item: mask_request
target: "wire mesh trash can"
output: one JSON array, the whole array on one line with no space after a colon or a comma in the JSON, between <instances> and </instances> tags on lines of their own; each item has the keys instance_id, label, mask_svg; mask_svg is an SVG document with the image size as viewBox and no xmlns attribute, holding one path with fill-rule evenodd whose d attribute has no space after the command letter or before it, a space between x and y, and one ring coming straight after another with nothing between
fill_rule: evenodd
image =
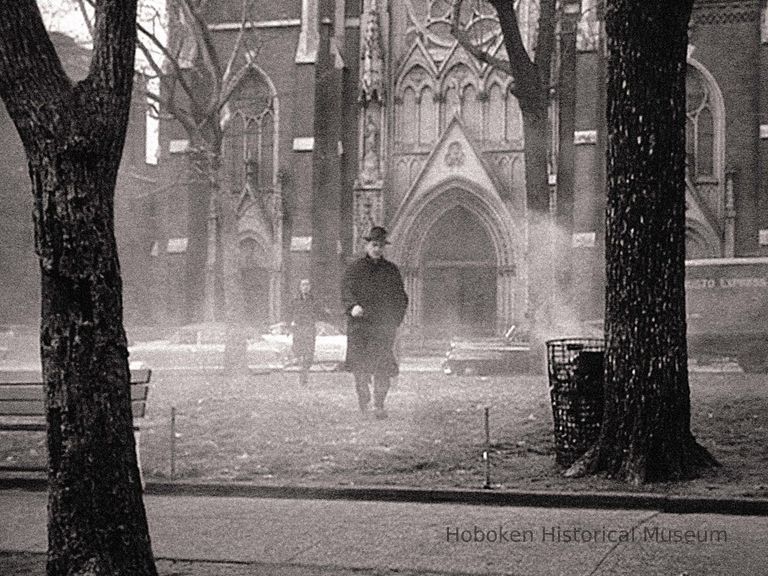
<instances>
[{"instance_id":1,"label":"wire mesh trash can","mask_svg":"<svg viewBox=\"0 0 768 576\"><path fill-rule=\"evenodd\" d=\"M569 466L585 452L597 440L602 420L603 402L603 355L605 347L603 339L585 338L571 338L547 341L548 374L554 424L554 433L557 463L562 466Z\"/></svg>"}]
</instances>

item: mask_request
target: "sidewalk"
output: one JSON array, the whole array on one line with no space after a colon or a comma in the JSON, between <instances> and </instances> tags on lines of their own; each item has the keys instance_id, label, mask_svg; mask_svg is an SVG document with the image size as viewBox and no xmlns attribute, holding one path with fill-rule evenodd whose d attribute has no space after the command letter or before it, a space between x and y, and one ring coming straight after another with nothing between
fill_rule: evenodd
<instances>
[{"instance_id":1,"label":"sidewalk","mask_svg":"<svg viewBox=\"0 0 768 576\"><path fill-rule=\"evenodd\" d=\"M338 573L342 569L441 574L592 575L660 574L676 576L684 573L702 575L768 574L764 561L765 543L768 539L768 517L665 513L649 510L607 510L340 500L150 495L145 497L155 556L160 560L179 560L212 563L223 562L260 565L262 570L273 565L275 575L290 566L306 574ZM44 552L46 548L46 493L4 489L0 493L0 552Z\"/></svg>"}]
</instances>

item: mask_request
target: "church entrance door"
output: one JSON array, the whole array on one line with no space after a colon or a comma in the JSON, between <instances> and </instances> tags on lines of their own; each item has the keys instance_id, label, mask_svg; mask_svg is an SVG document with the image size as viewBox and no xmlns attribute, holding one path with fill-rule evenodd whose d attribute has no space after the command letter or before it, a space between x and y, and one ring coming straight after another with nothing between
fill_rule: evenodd
<instances>
[{"instance_id":1,"label":"church entrance door","mask_svg":"<svg viewBox=\"0 0 768 576\"><path fill-rule=\"evenodd\" d=\"M496 293L497 281L497 267L493 245L482 224L477 217L459 205L445 213L430 229L426 242L421 262L423 315L424 326L430 337L464 336L493 334L495 328L497 303Z\"/></svg>"}]
</instances>

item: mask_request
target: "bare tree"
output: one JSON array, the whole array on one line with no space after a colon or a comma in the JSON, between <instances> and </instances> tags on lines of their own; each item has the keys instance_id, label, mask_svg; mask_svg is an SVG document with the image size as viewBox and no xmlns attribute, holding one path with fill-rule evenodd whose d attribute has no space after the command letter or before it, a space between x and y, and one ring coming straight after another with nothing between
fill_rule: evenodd
<instances>
[{"instance_id":1,"label":"bare tree","mask_svg":"<svg viewBox=\"0 0 768 576\"><path fill-rule=\"evenodd\" d=\"M114 190L125 138L134 72L136 0L98 0L95 4L94 49L88 77L74 84L67 76L49 38L34 0L1 0L0 5L0 94L18 131L26 153L34 200L35 244L41 270L41 352L48 431L48 574L155 575L155 571L143 502L132 427L127 343L122 321L122 287L114 230Z\"/></svg>"},{"instance_id":2,"label":"bare tree","mask_svg":"<svg viewBox=\"0 0 768 576\"><path fill-rule=\"evenodd\" d=\"M185 132L189 143L188 154L195 192L208 199L215 219L216 250L207 257L216 266L216 276L221 280L228 332L225 350L225 368L231 372L247 371L246 343L243 327L245 307L237 260L237 213L239 196L225 193L221 185L222 147L229 118L229 105L246 76L253 68L260 47L255 43L249 17L253 1L242 0L240 25L234 45L222 54L213 37L206 18L207 2L203 0L173 0L168 4L169 14L170 42L166 42L146 27L139 24L139 47L154 74L161 82L161 93L147 92L148 99L154 101L157 111L179 123ZM209 296L215 291L209 286Z\"/></svg>"},{"instance_id":3,"label":"bare tree","mask_svg":"<svg viewBox=\"0 0 768 576\"><path fill-rule=\"evenodd\" d=\"M462 28L461 17L464 0L453 0L452 34L463 48L476 58L513 78L512 93L519 101L523 121L527 210L529 221L529 242L527 263L529 268L529 319L536 333L546 332L550 328L553 303L552 293L553 287L551 247L553 240L549 223L548 139L550 133L549 124L550 81L552 61L555 48L556 0L540 0L537 41L531 58L525 46L513 0L488 0L497 13L508 59L501 59L490 54Z\"/></svg>"},{"instance_id":4,"label":"bare tree","mask_svg":"<svg viewBox=\"0 0 768 576\"><path fill-rule=\"evenodd\" d=\"M224 364L229 373L247 372L246 341L244 331L245 300L238 270L237 217L239 198L224 193L221 185L222 149L226 128L230 119L229 105L243 81L254 66L260 47L254 43L250 17L255 0L242 0L240 25L235 43L227 53L221 53L209 27L206 15L211 8L208 0L169 0L166 6L168 14L163 15L149 3L144 8L142 21L137 22L138 38L137 46L146 63L145 79L159 81L161 91L147 90L145 95L158 116L177 122L187 135L188 146L187 150L191 179L181 179L204 201L208 200L215 220L216 249L206 257L215 267L215 283L221 282L227 328ZM93 27L84 5L94 6L94 0L76 0L88 30ZM216 291L213 286L206 286L206 294L212 297ZM167 34L160 35L155 30L165 30ZM209 303L206 308L213 309L214 305Z\"/></svg>"},{"instance_id":5,"label":"bare tree","mask_svg":"<svg viewBox=\"0 0 768 576\"><path fill-rule=\"evenodd\" d=\"M567 472L571 477L601 471L636 484L648 481L690 478L700 467L717 465L715 459L695 441L690 429L690 396L688 383L684 278L685 240L685 89L688 24L694 0L684 0L671 4L662 0L639 2L608 0L606 18L608 41L608 189L606 233L606 269L607 277L605 327L607 342L605 369L605 402L604 419L598 443Z\"/></svg>"}]
</instances>

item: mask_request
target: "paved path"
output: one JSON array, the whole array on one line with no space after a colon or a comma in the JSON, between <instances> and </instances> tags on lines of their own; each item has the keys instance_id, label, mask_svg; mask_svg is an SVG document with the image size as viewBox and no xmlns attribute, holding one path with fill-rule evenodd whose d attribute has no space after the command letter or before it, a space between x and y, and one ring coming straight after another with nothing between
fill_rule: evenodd
<instances>
[{"instance_id":1,"label":"paved path","mask_svg":"<svg viewBox=\"0 0 768 576\"><path fill-rule=\"evenodd\" d=\"M597 510L384 502L172 496L149 496L145 499L155 554L159 558L244 562L336 568L429 571L468 574L505 574L526 576L689 575L755 576L768 575L765 557L768 534L768 517L703 514L670 514L639 510ZM4 489L0 495L0 551L45 551L46 493ZM621 537L635 538L624 543L610 542ZM689 538L691 543L665 541Z\"/></svg>"}]
</instances>

